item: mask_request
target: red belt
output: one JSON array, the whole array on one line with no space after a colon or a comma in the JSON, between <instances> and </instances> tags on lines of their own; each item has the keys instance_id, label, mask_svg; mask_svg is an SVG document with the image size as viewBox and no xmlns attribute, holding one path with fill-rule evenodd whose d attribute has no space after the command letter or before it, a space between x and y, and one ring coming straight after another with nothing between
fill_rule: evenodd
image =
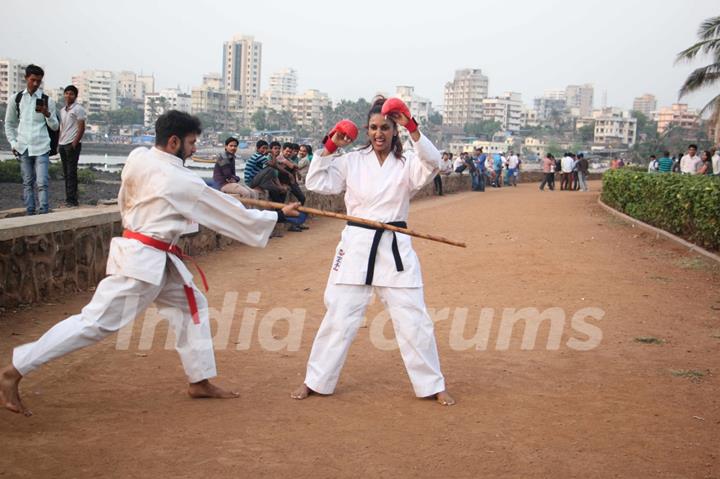
<instances>
[{"instance_id":1,"label":"red belt","mask_svg":"<svg viewBox=\"0 0 720 479\"><path fill-rule=\"evenodd\" d=\"M204 273L197 263L189 255L184 255L181 248L175 245L152 238L152 237L128 230L124 230L123 235L124 238L134 239L146 245L166 252L174 255L182 260L186 258L190 260L196 267L201 276L205 290L209 292L209 287ZM192 319L195 324L200 323L196 299L193 288L188 285L184 285L185 292Z\"/></svg>"}]
</instances>

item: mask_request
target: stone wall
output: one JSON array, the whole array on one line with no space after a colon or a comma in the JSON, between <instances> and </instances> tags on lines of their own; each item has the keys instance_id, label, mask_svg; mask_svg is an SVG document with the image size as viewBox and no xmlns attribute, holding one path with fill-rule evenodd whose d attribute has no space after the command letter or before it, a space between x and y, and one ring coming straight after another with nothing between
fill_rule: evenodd
<instances>
[{"instance_id":1,"label":"stone wall","mask_svg":"<svg viewBox=\"0 0 720 479\"><path fill-rule=\"evenodd\" d=\"M0 308L12 307L21 304L50 301L64 298L78 291L86 291L94 287L105 275L105 267L111 238L123 234L117 205L67 210L39 216L10 218L0 220ZM232 244L233 240L200 226L200 232L182 237L179 244L189 255L200 255ZM320 195L308 192L306 206L336 212L345 212L343 195ZM445 194L470 190L470 177L466 175L453 175L443 178ZM529 172L521 174L521 182L539 182L542 177L542 173ZM434 195L432 182L417 193L414 200Z\"/></svg>"}]
</instances>

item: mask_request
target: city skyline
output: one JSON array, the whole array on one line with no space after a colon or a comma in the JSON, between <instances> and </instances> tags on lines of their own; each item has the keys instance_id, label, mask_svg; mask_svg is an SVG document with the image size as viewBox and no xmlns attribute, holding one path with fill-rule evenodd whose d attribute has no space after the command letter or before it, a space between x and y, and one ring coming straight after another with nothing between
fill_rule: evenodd
<instances>
[{"instance_id":1,"label":"city skyline","mask_svg":"<svg viewBox=\"0 0 720 479\"><path fill-rule=\"evenodd\" d=\"M60 21L52 43L33 40L33 20L21 16L0 33L0 56L41 64L47 69L46 82L51 88L69 84L73 74L86 69L130 70L155 77L157 89L179 86L184 91L201 84L204 73L221 72L223 43L237 34L252 36L263 45L261 91L267 90L271 73L289 67L297 70L298 90L317 89L328 94L334 101L372 97L377 91L393 94L397 85L411 85L419 95L429 98L437 109L443 104L443 89L459 68L479 68L489 77L489 96L494 97L507 91L520 92L526 105L549 90L576 84L594 84L596 108L607 91L608 104L631 109L634 98L649 93L656 95L659 107L677 102L677 91L689 72L703 63L674 65L675 54L695 41L695 31L702 20L715 14L713 2L697 0L690 11L678 2L670 2L650 15L645 7L615 2L585 1L583 13L566 1L543 2L543 6L518 1L470 6L451 1L439 9L416 4L412 8L368 2L369 8L353 12L354 20L326 22L327 16L294 4L272 1L274 15L268 17L219 1L197 9L189 1L148 5L132 0L123 5L123 9L77 0L54 4L43 0L37 3L39 10ZM682 99L692 107L702 107L712 94L708 92ZM0 9L5 12L20 12L22 3L9 0ZM87 15L104 21L86 23ZM132 36L121 32L133 24ZM141 6L146 15L136 15ZM624 5L620 14L614 7ZM479 26L472 21L482 19Z\"/></svg>"}]
</instances>

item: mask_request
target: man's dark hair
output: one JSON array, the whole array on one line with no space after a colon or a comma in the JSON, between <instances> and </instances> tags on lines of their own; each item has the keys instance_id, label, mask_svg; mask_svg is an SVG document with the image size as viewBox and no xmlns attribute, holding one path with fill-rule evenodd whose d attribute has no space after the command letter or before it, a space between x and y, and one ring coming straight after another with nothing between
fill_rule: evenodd
<instances>
[{"instance_id":1,"label":"man's dark hair","mask_svg":"<svg viewBox=\"0 0 720 479\"><path fill-rule=\"evenodd\" d=\"M228 137L224 142L225 146L227 146L232 142L234 142L239 145L239 140L236 138L232 137Z\"/></svg>"},{"instance_id":2,"label":"man's dark hair","mask_svg":"<svg viewBox=\"0 0 720 479\"><path fill-rule=\"evenodd\" d=\"M64 89L64 93L68 92L72 92L77 96L79 92L78 91L77 87L76 87L73 85L69 85Z\"/></svg>"},{"instance_id":3,"label":"man's dark hair","mask_svg":"<svg viewBox=\"0 0 720 479\"><path fill-rule=\"evenodd\" d=\"M276 147L275 146L279 147L282 145L277 141L272 141L269 145L270 148Z\"/></svg>"},{"instance_id":4,"label":"man's dark hair","mask_svg":"<svg viewBox=\"0 0 720 479\"><path fill-rule=\"evenodd\" d=\"M584 158L584 154L583 153L579 153L577 156L578 159L580 159Z\"/></svg>"},{"instance_id":5,"label":"man's dark hair","mask_svg":"<svg viewBox=\"0 0 720 479\"><path fill-rule=\"evenodd\" d=\"M158 118L155 125L156 138L155 141L156 146L166 146L169 140L172 136L176 136L182 140L190 134L201 134L202 131L200 119L187 113L176 110L169 110Z\"/></svg>"},{"instance_id":6,"label":"man's dark hair","mask_svg":"<svg viewBox=\"0 0 720 479\"><path fill-rule=\"evenodd\" d=\"M690 144L688 148L693 148L697 150L698 148L696 144Z\"/></svg>"},{"instance_id":7,"label":"man's dark hair","mask_svg":"<svg viewBox=\"0 0 720 479\"><path fill-rule=\"evenodd\" d=\"M666 149L663 153L663 156L666 157L670 157L670 152L667 150Z\"/></svg>"},{"instance_id":8,"label":"man's dark hair","mask_svg":"<svg viewBox=\"0 0 720 479\"><path fill-rule=\"evenodd\" d=\"M282 147L283 151L285 149L292 149L294 148L294 144L290 142L285 142L286 143L283 143Z\"/></svg>"},{"instance_id":9,"label":"man's dark hair","mask_svg":"<svg viewBox=\"0 0 720 479\"><path fill-rule=\"evenodd\" d=\"M652 154L654 155L650 155L651 160L652 159L656 159L656 155Z\"/></svg>"},{"instance_id":10,"label":"man's dark hair","mask_svg":"<svg viewBox=\"0 0 720 479\"><path fill-rule=\"evenodd\" d=\"M31 64L26 67L25 72L25 78L29 77L31 75L37 75L43 77L44 77L44 70L40 67L36 65L32 64Z\"/></svg>"},{"instance_id":11,"label":"man's dark hair","mask_svg":"<svg viewBox=\"0 0 720 479\"><path fill-rule=\"evenodd\" d=\"M255 145L257 150L264 146L268 146L268 142L264 140L258 140Z\"/></svg>"}]
</instances>

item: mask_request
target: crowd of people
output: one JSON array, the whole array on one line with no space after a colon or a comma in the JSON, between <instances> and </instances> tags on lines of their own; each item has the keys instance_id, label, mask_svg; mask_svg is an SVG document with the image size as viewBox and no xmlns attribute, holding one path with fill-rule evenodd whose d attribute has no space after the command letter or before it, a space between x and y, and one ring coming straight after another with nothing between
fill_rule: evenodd
<instances>
[{"instance_id":1,"label":"crowd of people","mask_svg":"<svg viewBox=\"0 0 720 479\"><path fill-rule=\"evenodd\" d=\"M486 185L500 189L503 185L516 187L522 162L517 154L511 150L507 154L503 153L489 154L484 153L482 146L474 149L473 153L467 152L462 152L453 160L453 153L443 151L439 174L434 177L435 191L437 195L443 195L443 187L442 176L448 176L454 173L463 174L466 170L470 174L472 191L485 191Z\"/></svg>"},{"instance_id":2,"label":"crowd of people","mask_svg":"<svg viewBox=\"0 0 720 479\"><path fill-rule=\"evenodd\" d=\"M260 139L255 145L256 151L246 162L242 182L237 173L235 163L239 140L233 137L225 139L225 150L217 157L213 173L213 186L223 192L234 194L247 198L267 198L274 202L285 203L289 192L303 206L306 200L305 195L301 187L313 157L312 146L288 142L281 144L276 141L268 142ZM300 232L309 228L301 221L289 223L288 231ZM275 236L282 236L276 232Z\"/></svg>"},{"instance_id":3,"label":"crowd of people","mask_svg":"<svg viewBox=\"0 0 720 479\"><path fill-rule=\"evenodd\" d=\"M656 155L651 155L648 165L648 173L680 173L690 175L707 175L720 176L720 147L704 151L698 155L698 148L696 144L690 144L685 154L679 154L672 157L669 151L664 151L661 158L658 159Z\"/></svg>"},{"instance_id":4,"label":"crowd of people","mask_svg":"<svg viewBox=\"0 0 720 479\"><path fill-rule=\"evenodd\" d=\"M582 153L576 154L567 151L562 158L555 158L553 154L547 153L542 161L543 179L539 186L540 191L544 191L546 186L553 192L555 189L555 176L558 172L560 176L560 190L571 191L589 191L587 181L589 173L589 163Z\"/></svg>"}]
</instances>

